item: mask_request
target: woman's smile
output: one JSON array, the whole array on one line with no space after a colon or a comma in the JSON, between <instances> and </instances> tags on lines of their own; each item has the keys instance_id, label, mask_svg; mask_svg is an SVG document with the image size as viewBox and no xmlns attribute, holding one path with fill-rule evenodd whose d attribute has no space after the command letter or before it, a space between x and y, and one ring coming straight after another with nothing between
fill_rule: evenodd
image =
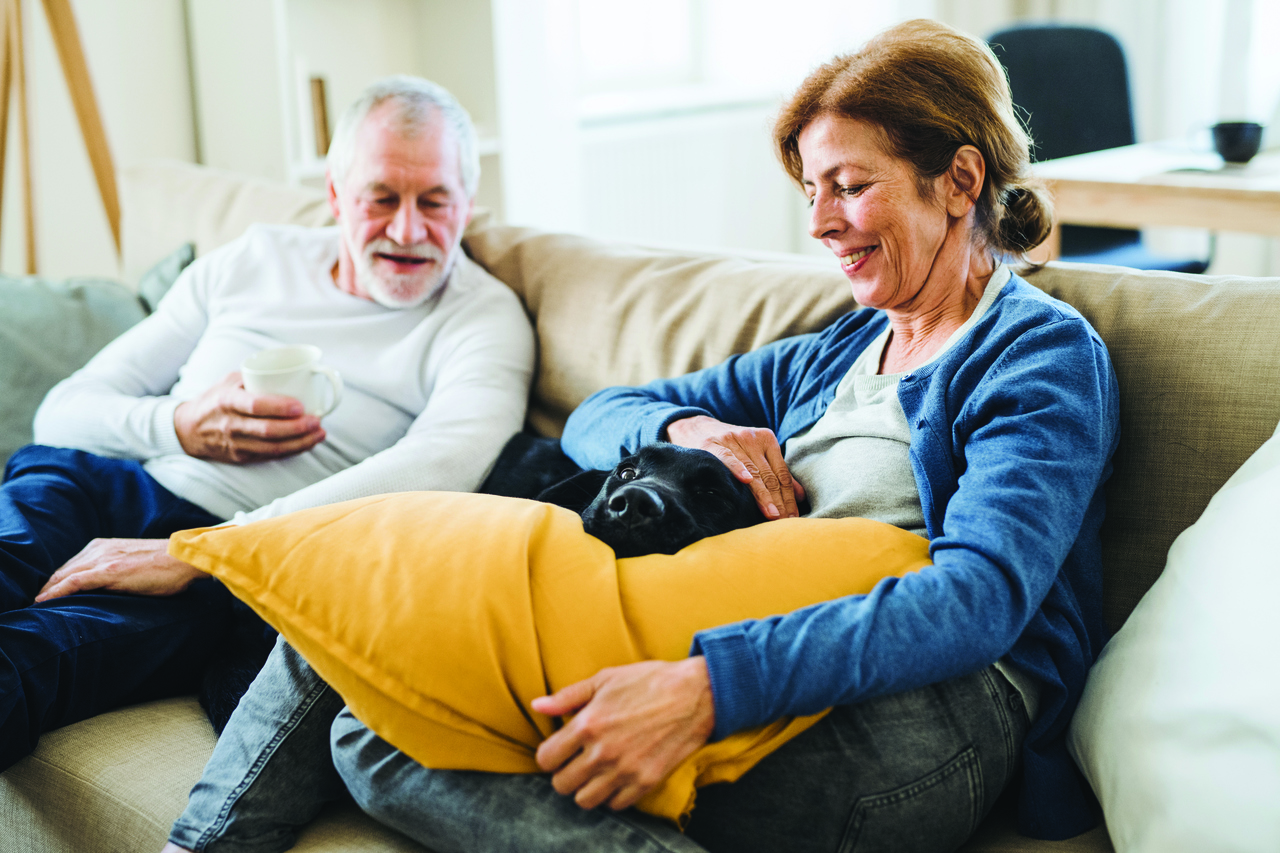
<instances>
[{"instance_id":1,"label":"woman's smile","mask_svg":"<svg viewBox=\"0 0 1280 853\"><path fill-rule=\"evenodd\" d=\"M879 247L873 245L842 256L840 260L846 274L850 274L857 271L863 266L863 262Z\"/></svg>"}]
</instances>

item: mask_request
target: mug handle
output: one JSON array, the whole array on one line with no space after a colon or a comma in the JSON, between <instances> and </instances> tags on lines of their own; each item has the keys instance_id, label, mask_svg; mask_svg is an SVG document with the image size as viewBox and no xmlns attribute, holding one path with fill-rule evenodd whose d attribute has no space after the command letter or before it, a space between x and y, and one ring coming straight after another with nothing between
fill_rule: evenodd
<instances>
[{"instance_id":1,"label":"mug handle","mask_svg":"<svg viewBox=\"0 0 1280 853\"><path fill-rule=\"evenodd\" d=\"M321 374L328 380L332 393L332 399L328 406L318 412L312 413L319 417L324 417L331 413L341 402L343 391L343 382L337 371L330 367L323 365L312 365L313 375Z\"/></svg>"}]
</instances>

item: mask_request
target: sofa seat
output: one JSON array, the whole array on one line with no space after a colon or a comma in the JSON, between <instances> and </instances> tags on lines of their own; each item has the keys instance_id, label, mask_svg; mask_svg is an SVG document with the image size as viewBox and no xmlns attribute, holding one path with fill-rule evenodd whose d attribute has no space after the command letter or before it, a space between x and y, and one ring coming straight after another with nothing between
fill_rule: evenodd
<instances>
[{"instance_id":1,"label":"sofa seat","mask_svg":"<svg viewBox=\"0 0 1280 853\"><path fill-rule=\"evenodd\" d=\"M42 738L38 750L0 775L0 852L11 853L158 853L166 841L170 826L186 806L188 792L200 776L217 740L203 711L193 697L179 697L125 708L51 732ZM351 801L329 809L299 834L296 853L374 853L425 853L425 848L363 815Z\"/></svg>"}]
</instances>

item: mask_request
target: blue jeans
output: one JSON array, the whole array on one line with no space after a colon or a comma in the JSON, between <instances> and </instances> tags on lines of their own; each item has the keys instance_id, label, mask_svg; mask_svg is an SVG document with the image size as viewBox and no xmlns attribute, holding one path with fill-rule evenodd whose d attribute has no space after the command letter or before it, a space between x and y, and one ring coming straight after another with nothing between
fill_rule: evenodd
<instances>
[{"instance_id":1,"label":"blue jeans","mask_svg":"<svg viewBox=\"0 0 1280 853\"><path fill-rule=\"evenodd\" d=\"M326 803L345 795L345 788L330 759L330 728L344 702L281 637L230 718L201 777L190 793L188 806L172 827L169 839L183 848L214 853L272 853L293 847L296 830L314 818Z\"/></svg>"},{"instance_id":2,"label":"blue jeans","mask_svg":"<svg viewBox=\"0 0 1280 853\"><path fill-rule=\"evenodd\" d=\"M687 834L638 811L583 810L553 789L547 776L428 770L392 747L341 708L341 701L283 641L237 709L170 839L181 846L213 853L273 853L292 847L294 832L345 786L367 813L440 853L483 851L636 851L678 853L701 851L942 851L956 848L969 836L1013 777L1028 721L1018 693L994 667L938 685L840 708L762 762L736 783L702 788Z\"/></svg>"},{"instance_id":3,"label":"blue jeans","mask_svg":"<svg viewBox=\"0 0 1280 853\"><path fill-rule=\"evenodd\" d=\"M52 573L96 537L166 538L174 531L220 523L221 519L167 491L135 461L110 459L79 451L30 445L10 456L0 492L0 771L33 750L42 733L126 704L195 691L231 620L235 599L215 580L200 581L178 596L159 598L100 591L80 593L38 604L33 599Z\"/></svg>"}]
</instances>

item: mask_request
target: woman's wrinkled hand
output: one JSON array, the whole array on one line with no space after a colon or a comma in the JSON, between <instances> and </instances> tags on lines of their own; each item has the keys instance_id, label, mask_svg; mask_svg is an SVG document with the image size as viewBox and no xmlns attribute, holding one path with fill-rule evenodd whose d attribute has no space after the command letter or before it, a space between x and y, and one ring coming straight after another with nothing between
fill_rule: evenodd
<instances>
[{"instance_id":1,"label":"woman's wrinkled hand","mask_svg":"<svg viewBox=\"0 0 1280 853\"><path fill-rule=\"evenodd\" d=\"M52 575L37 595L34 601L41 602L83 591L102 589L154 596L169 596L184 591L191 583L207 574L167 553L168 539L94 539Z\"/></svg>"},{"instance_id":2,"label":"woman's wrinkled hand","mask_svg":"<svg viewBox=\"0 0 1280 853\"><path fill-rule=\"evenodd\" d=\"M667 437L671 443L687 447L705 450L717 456L741 482L749 484L763 514L770 519L799 517L798 500L804 500L804 487L793 478L785 463L779 443L771 430L731 425L707 416L695 416L674 421L667 426Z\"/></svg>"},{"instance_id":3,"label":"woman's wrinkled hand","mask_svg":"<svg viewBox=\"0 0 1280 853\"><path fill-rule=\"evenodd\" d=\"M212 461L241 464L288 456L309 450L326 437L319 418L305 414L302 403L293 398L281 395L254 395L243 387L241 374L233 372L198 397L181 403L174 412L174 424L180 444L187 455Z\"/></svg>"},{"instance_id":4,"label":"woman's wrinkled hand","mask_svg":"<svg viewBox=\"0 0 1280 853\"><path fill-rule=\"evenodd\" d=\"M553 788L563 795L573 795L577 805L588 809L604 804L615 810L627 809L649 792L710 737L716 721L707 667L701 655L677 662L651 661L604 669L591 678L566 687L551 696L536 698L531 705L536 712L550 716L575 715L566 725L541 744L536 755L539 767L552 775Z\"/></svg>"}]
</instances>

